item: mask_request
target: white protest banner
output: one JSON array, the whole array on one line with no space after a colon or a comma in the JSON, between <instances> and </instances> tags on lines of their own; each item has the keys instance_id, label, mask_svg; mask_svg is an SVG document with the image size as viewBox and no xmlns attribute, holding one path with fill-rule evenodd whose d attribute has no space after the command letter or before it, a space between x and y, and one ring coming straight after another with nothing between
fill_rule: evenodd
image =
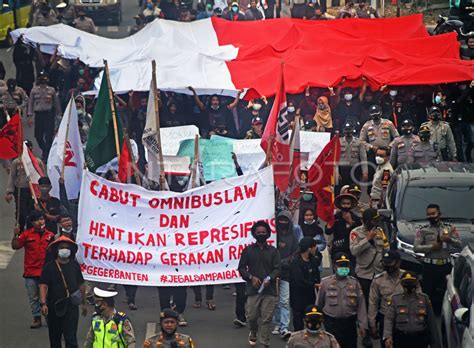
<instances>
[{"instance_id":1,"label":"white protest banner","mask_svg":"<svg viewBox=\"0 0 474 348\"><path fill-rule=\"evenodd\" d=\"M330 140L330 133L324 132L314 132L300 131L300 138L301 152L305 152L309 153L308 166L311 166L319 155L324 147Z\"/></svg>"},{"instance_id":2,"label":"white protest banner","mask_svg":"<svg viewBox=\"0 0 474 348\"><path fill-rule=\"evenodd\" d=\"M190 173L190 156L163 156L164 168L165 174L169 175L182 176L188 176Z\"/></svg>"},{"instance_id":3,"label":"white protest banner","mask_svg":"<svg viewBox=\"0 0 474 348\"><path fill-rule=\"evenodd\" d=\"M192 125L187 126L171 127L164 127L160 129L161 136L162 150L164 155L172 156L177 155L180 145L181 141L188 139L194 139L195 135L199 134L199 130L196 126Z\"/></svg>"},{"instance_id":4,"label":"white protest banner","mask_svg":"<svg viewBox=\"0 0 474 348\"><path fill-rule=\"evenodd\" d=\"M149 191L136 185L111 182L84 171L80 197L77 242L79 247L78 258L84 278L94 281L145 286L187 286L241 282L241 278L237 269L241 252L245 246L255 242L250 231L255 221L267 220L272 228L271 244L275 244L274 193L272 168L268 167L254 174L222 180L182 193L163 191Z\"/></svg>"}]
</instances>

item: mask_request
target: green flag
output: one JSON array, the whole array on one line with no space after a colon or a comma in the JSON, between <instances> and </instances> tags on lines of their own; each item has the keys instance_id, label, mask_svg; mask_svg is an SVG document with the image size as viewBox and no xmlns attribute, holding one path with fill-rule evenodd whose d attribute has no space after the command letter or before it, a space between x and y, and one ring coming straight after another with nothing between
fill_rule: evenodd
<instances>
[{"instance_id":1,"label":"green flag","mask_svg":"<svg viewBox=\"0 0 474 348\"><path fill-rule=\"evenodd\" d=\"M85 152L85 159L90 170L94 172L101 166L105 164L117 156L117 152L115 140L113 121L113 116L109 98L109 91L106 73L104 72L99 92L94 111ZM123 128L120 118L117 117L117 125L119 145L119 149L122 149L123 137Z\"/></svg>"}]
</instances>

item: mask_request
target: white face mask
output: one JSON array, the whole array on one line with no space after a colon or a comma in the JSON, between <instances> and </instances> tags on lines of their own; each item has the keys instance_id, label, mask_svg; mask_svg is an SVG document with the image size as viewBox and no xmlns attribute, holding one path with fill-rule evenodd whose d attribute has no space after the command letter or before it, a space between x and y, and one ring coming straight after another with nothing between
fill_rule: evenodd
<instances>
[{"instance_id":1,"label":"white face mask","mask_svg":"<svg viewBox=\"0 0 474 348\"><path fill-rule=\"evenodd\" d=\"M375 160L377 165L381 165L385 163L385 161L383 157L377 156L376 156Z\"/></svg>"},{"instance_id":2,"label":"white face mask","mask_svg":"<svg viewBox=\"0 0 474 348\"><path fill-rule=\"evenodd\" d=\"M288 106L287 110L289 111L287 112L293 113L295 111L295 107L293 106Z\"/></svg>"},{"instance_id":3,"label":"white face mask","mask_svg":"<svg viewBox=\"0 0 474 348\"><path fill-rule=\"evenodd\" d=\"M63 228L62 227L62 232L67 233L71 233L73 229L72 227L67 229Z\"/></svg>"},{"instance_id":4,"label":"white face mask","mask_svg":"<svg viewBox=\"0 0 474 348\"><path fill-rule=\"evenodd\" d=\"M257 111L261 109L262 105L260 104L253 104L252 109Z\"/></svg>"},{"instance_id":5,"label":"white face mask","mask_svg":"<svg viewBox=\"0 0 474 348\"><path fill-rule=\"evenodd\" d=\"M345 93L344 98L346 101L351 101L353 97L353 95L351 94L346 94Z\"/></svg>"},{"instance_id":6,"label":"white face mask","mask_svg":"<svg viewBox=\"0 0 474 348\"><path fill-rule=\"evenodd\" d=\"M391 90L389 93L389 95L393 97L397 96L398 92L395 90Z\"/></svg>"},{"instance_id":7,"label":"white face mask","mask_svg":"<svg viewBox=\"0 0 474 348\"><path fill-rule=\"evenodd\" d=\"M65 259L69 258L71 254L71 250L67 249L59 249L58 252L58 256L63 259Z\"/></svg>"}]
</instances>

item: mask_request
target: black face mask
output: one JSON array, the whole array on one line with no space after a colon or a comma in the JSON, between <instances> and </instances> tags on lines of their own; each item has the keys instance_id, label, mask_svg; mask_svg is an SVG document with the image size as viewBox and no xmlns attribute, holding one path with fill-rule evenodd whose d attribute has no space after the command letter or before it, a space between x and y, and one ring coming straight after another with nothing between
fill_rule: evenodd
<instances>
[{"instance_id":1,"label":"black face mask","mask_svg":"<svg viewBox=\"0 0 474 348\"><path fill-rule=\"evenodd\" d=\"M95 305L94 309L97 314L101 314L103 311L103 310L100 305Z\"/></svg>"},{"instance_id":2,"label":"black face mask","mask_svg":"<svg viewBox=\"0 0 474 348\"><path fill-rule=\"evenodd\" d=\"M430 136L429 134L427 135L419 135L421 141L426 142L428 142L430 140Z\"/></svg>"},{"instance_id":3,"label":"black face mask","mask_svg":"<svg viewBox=\"0 0 474 348\"><path fill-rule=\"evenodd\" d=\"M381 116L379 115L373 115L372 118L375 122L376 121L380 120Z\"/></svg>"},{"instance_id":4,"label":"black face mask","mask_svg":"<svg viewBox=\"0 0 474 348\"><path fill-rule=\"evenodd\" d=\"M439 121L441 119L441 115L439 113L435 113L431 115L432 119L434 120L432 121Z\"/></svg>"},{"instance_id":5,"label":"black face mask","mask_svg":"<svg viewBox=\"0 0 474 348\"><path fill-rule=\"evenodd\" d=\"M416 283L411 281L410 282L406 282L401 284L406 290L407 293L413 293L416 288Z\"/></svg>"},{"instance_id":6,"label":"black face mask","mask_svg":"<svg viewBox=\"0 0 474 348\"><path fill-rule=\"evenodd\" d=\"M389 274L394 274L398 269L398 267L391 265L393 266L384 266L384 270Z\"/></svg>"},{"instance_id":7,"label":"black face mask","mask_svg":"<svg viewBox=\"0 0 474 348\"><path fill-rule=\"evenodd\" d=\"M412 132L412 130L410 129L403 128L402 130L402 134L405 135L410 135Z\"/></svg>"},{"instance_id":8,"label":"black face mask","mask_svg":"<svg viewBox=\"0 0 474 348\"><path fill-rule=\"evenodd\" d=\"M429 217L428 220L429 221L431 225L436 225L439 221L439 215L435 217Z\"/></svg>"},{"instance_id":9,"label":"black face mask","mask_svg":"<svg viewBox=\"0 0 474 348\"><path fill-rule=\"evenodd\" d=\"M343 212L347 212L351 211L351 208L349 207L341 207L341 211Z\"/></svg>"},{"instance_id":10,"label":"black face mask","mask_svg":"<svg viewBox=\"0 0 474 348\"><path fill-rule=\"evenodd\" d=\"M261 234L257 234L259 235L255 235L255 238L258 243L262 243L266 242L266 241L269 237L269 235L267 234L263 235Z\"/></svg>"}]
</instances>

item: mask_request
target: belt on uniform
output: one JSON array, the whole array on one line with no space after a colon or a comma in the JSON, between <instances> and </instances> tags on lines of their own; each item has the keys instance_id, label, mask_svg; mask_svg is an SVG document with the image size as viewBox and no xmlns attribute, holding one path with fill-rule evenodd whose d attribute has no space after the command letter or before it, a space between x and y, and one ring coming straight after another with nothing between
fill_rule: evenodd
<instances>
[{"instance_id":1,"label":"belt on uniform","mask_svg":"<svg viewBox=\"0 0 474 348\"><path fill-rule=\"evenodd\" d=\"M428 264L439 265L445 265L451 262L449 258L443 259L438 259L422 258L421 261Z\"/></svg>"}]
</instances>

